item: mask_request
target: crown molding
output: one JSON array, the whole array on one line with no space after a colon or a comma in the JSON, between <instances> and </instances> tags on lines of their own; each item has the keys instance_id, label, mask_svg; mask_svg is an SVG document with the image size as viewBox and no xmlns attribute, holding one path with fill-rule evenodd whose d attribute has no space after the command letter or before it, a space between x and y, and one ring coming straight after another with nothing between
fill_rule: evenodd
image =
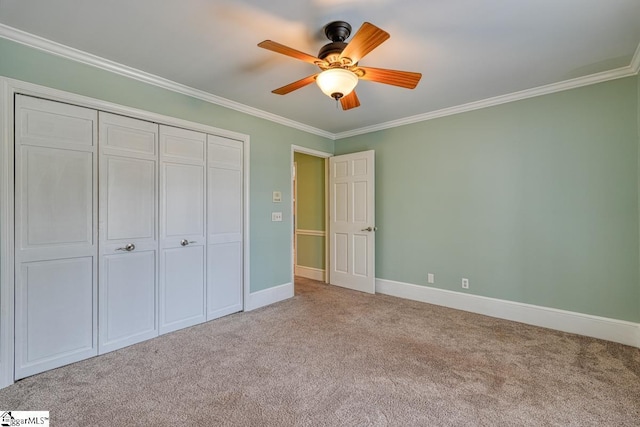
<instances>
[{"instance_id":1,"label":"crown molding","mask_svg":"<svg viewBox=\"0 0 640 427\"><path fill-rule=\"evenodd\" d=\"M334 136L336 140L401 126L480 109L558 92L635 75L639 72L630 65L612 70L534 88L472 102L391 121L339 133ZM640 61L637 49L634 59Z\"/></svg>"},{"instance_id":2,"label":"crown molding","mask_svg":"<svg viewBox=\"0 0 640 427\"><path fill-rule=\"evenodd\" d=\"M631 70L637 75L640 71L640 42L632 58L630 65Z\"/></svg>"},{"instance_id":3,"label":"crown molding","mask_svg":"<svg viewBox=\"0 0 640 427\"><path fill-rule=\"evenodd\" d=\"M306 132L330 139L335 139L335 134L280 116L193 88L116 62L52 41L47 39L0 23L0 37L52 54L68 59L105 70L113 73L198 99L256 117L264 119Z\"/></svg>"},{"instance_id":4,"label":"crown molding","mask_svg":"<svg viewBox=\"0 0 640 427\"><path fill-rule=\"evenodd\" d=\"M498 105L617 79L637 75L640 70L640 43L635 52L629 66L529 89L472 102L412 116L338 133L333 133L317 128L218 96L100 57L0 23L0 36L27 46L137 80L214 104L332 140L336 140L392 128Z\"/></svg>"}]
</instances>

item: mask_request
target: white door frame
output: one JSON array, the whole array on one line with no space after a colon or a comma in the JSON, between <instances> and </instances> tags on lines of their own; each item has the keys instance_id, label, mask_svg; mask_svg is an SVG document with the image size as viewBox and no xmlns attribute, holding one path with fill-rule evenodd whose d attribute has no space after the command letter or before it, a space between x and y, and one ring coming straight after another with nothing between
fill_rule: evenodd
<instances>
[{"instance_id":1,"label":"white door frame","mask_svg":"<svg viewBox=\"0 0 640 427\"><path fill-rule=\"evenodd\" d=\"M294 161L294 156L296 152L326 159L325 160L325 214L325 270L325 282L328 282L329 262L328 228L329 214L328 183L329 176L328 173L328 161L326 160L334 154L291 144L290 167L291 202L291 215L292 221L290 241L290 247L291 283L295 284L295 265L293 249L293 243L295 236L293 220L295 214L293 201L294 193L293 179Z\"/></svg>"},{"instance_id":2,"label":"white door frame","mask_svg":"<svg viewBox=\"0 0 640 427\"><path fill-rule=\"evenodd\" d=\"M0 76L0 389L14 383L14 204L14 98L17 93L57 101L145 120L220 136L241 141L244 147L243 184L243 200L245 208L243 214L243 287L243 309L247 311L250 289L250 237L249 218L250 136L172 117L120 105L35 84Z\"/></svg>"}]
</instances>

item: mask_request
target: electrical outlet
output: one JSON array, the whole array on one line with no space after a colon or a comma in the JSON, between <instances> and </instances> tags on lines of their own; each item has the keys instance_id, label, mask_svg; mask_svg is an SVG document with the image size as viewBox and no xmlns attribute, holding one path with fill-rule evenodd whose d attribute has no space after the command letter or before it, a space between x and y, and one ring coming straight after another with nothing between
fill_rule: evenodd
<instances>
[{"instance_id":1,"label":"electrical outlet","mask_svg":"<svg viewBox=\"0 0 640 427\"><path fill-rule=\"evenodd\" d=\"M272 221L275 222L281 222L282 220L282 212L272 212Z\"/></svg>"},{"instance_id":2,"label":"electrical outlet","mask_svg":"<svg viewBox=\"0 0 640 427\"><path fill-rule=\"evenodd\" d=\"M469 289L469 279L465 278L462 278L462 282L461 282L463 290L464 289Z\"/></svg>"},{"instance_id":3,"label":"electrical outlet","mask_svg":"<svg viewBox=\"0 0 640 427\"><path fill-rule=\"evenodd\" d=\"M428 279L427 279L429 284L431 284L435 283L435 281L434 274L430 273L428 273Z\"/></svg>"}]
</instances>

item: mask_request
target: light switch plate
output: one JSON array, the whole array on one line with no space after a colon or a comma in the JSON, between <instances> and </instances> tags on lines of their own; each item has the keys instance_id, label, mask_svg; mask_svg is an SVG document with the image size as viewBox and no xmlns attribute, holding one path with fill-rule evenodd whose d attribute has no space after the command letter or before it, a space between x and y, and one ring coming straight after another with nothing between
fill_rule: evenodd
<instances>
[{"instance_id":1,"label":"light switch plate","mask_svg":"<svg viewBox=\"0 0 640 427\"><path fill-rule=\"evenodd\" d=\"M273 191L272 200L274 203L278 203L282 201L282 195L280 191Z\"/></svg>"},{"instance_id":2,"label":"light switch plate","mask_svg":"<svg viewBox=\"0 0 640 427\"><path fill-rule=\"evenodd\" d=\"M281 222L282 220L282 212L272 212L272 222Z\"/></svg>"}]
</instances>

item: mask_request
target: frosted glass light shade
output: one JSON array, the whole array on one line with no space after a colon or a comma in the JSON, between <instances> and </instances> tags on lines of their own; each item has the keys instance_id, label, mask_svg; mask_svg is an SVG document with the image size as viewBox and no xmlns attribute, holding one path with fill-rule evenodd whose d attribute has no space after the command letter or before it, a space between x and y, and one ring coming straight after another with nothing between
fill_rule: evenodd
<instances>
[{"instance_id":1,"label":"frosted glass light shade","mask_svg":"<svg viewBox=\"0 0 640 427\"><path fill-rule=\"evenodd\" d=\"M322 91L326 95L335 99L339 99L351 93L357 84L358 82L358 77L352 72L348 70L340 68L333 68L324 71L319 74L316 79L316 82Z\"/></svg>"}]
</instances>

